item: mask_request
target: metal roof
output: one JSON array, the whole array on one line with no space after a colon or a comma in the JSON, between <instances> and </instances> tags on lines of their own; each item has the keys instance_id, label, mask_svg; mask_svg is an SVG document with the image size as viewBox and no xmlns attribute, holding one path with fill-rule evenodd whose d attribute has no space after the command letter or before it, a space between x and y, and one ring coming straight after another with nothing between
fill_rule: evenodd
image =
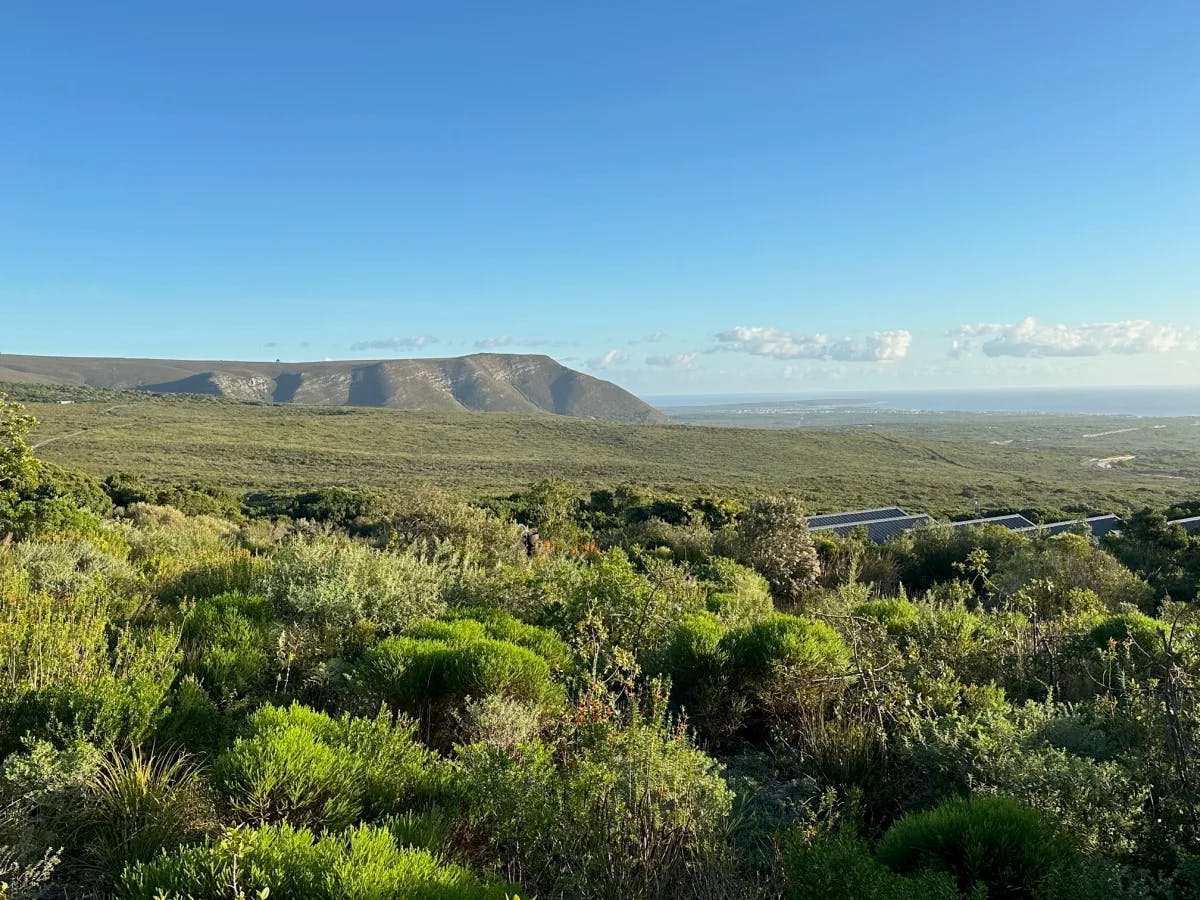
<instances>
[{"instance_id":1,"label":"metal roof","mask_svg":"<svg viewBox=\"0 0 1200 900\"><path fill-rule=\"evenodd\" d=\"M814 528L810 526L810 531L818 531L831 532L845 538L860 527L866 529L868 538L874 543L882 544L918 526L930 524L932 520L927 514L895 516L864 521L821 525Z\"/></svg>"},{"instance_id":2,"label":"metal roof","mask_svg":"<svg viewBox=\"0 0 1200 900\"><path fill-rule=\"evenodd\" d=\"M1171 521L1169 524L1182 526L1189 534L1195 534L1200 533L1200 516L1195 516Z\"/></svg>"},{"instance_id":3,"label":"metal roof","mask_svg":"<svg viewBox=\"0 0 1200 900\"><path fill-rule=\"evenodd\" d=\"M850 511L825 514L808 517L809 530L852 523L873 522L881 520L903 518L908 515L905 511L897 507L883 507L885 508Z\"/></svg>"},{"instance_id":4,"label":"metal roof","mask_svg":"<svg viewBox=\"0 0 1200 900\"><path fill-rule=\"evenodd\" d=\"M1032 521L1019 514L1006 515L962 521L950 522L951 527L957 528L976 525L994 525L1004 527L1015 531L1026 530L1037 527Z\"/></svg>"}]
</instances>

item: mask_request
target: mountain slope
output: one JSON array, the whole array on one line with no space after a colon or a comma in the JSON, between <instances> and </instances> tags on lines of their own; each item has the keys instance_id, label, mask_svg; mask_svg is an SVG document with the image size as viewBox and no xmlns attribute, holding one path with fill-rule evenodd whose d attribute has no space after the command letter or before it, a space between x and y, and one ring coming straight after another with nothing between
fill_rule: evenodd
<instances>
[{"instance_id":1,"label":"mountain slope","mask_svg":"<svg viewBox=\"0 0 1200 900\"><path fill-rule=\"evenodd\" d=\"M377 407L417 410L544 413L612 421L665 422L665 416L619 386L565 367L545 355L477 354L454 358L294 363L164 360L0 355L0 381L80 385L174 393L208 394L232 399L316 405Z\"/></svg>"}]
</instances>

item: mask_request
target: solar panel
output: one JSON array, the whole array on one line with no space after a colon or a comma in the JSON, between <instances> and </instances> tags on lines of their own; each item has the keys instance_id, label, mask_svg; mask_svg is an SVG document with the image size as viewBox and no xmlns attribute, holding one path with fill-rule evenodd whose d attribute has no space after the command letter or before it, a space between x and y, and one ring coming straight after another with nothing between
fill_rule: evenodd
<instances>
[{"instance_id":1,"label":"solar panel","mask_svg":"<svg viewBox=\"0 0 1200 900\"><path fill-rule=\"evenodd\" d=\"M1088 518L1086 522L1091 530L1094 537L1098 539L1103 537L1111 532L1120 528L1123 523L1121 519L1115 515L1107 515Z\"/></svg>"},{"instance_id":2,"label":"solar panel","mask_svg":"<svg viewBox=\"0 0 1200 900\"><path fill-rule=\"evenodd\" d=\"M1200 516L1197 516L1174 520L1170 524L1182 526L1189 534L1195 534L1200 533Z\"/></svg>"},{"instance_id":3,"label":"solar panel","mask_svg":"<svg viewBox=\"0 0 1200 900\"><path fill-rule=\"evenodd\" d=\"M1028 533L1035 533L1046 536L1051 536L1063 533L1084 524L1084 520L1069 520L1027 527L1015 528L1014 531Z\"/></svg>"},{"instance_id":4,"label":"solar panel","mask_svg":"<svg viewBox=\"0 0 1200 900\"><path fill-rule=\"evenodd\" d=\"M1122 520L1115 515L1109 514L1085 519L1068 520L1059 522L1027 527L1013 528L1014 531L1025 533L1035 532L1045 536L1051 536L1063 533L1080 526L1086 526L1094 537L1098 539L1115 530L1121 526Z\"/></svg>"},{"instance_id":5,"label":"solar panel","mask_svg":"<svg viewBox=\"0 0 1200 900\"><path fill-rule=\"evenodd\" d=\"M828 526L908 517L907 512L897 507L886 507L884 508L851 511L823 514L809 517L808 521L810 529L821 528Z\"/></svg>"},{"instance_id":6,"label":"solar panel","mask_svg":"<svg viewBox=\"0 0 1200 900\"><path fill-rule=\"evenodd\" d=\"M869 539L874 543L881 544L919 526L930 524L932 520L928 515L918 514L847 523L819 525L809 531L831 532L845 538L859 528L865 528Z\"/></svg>"},{"instance_id":7,"label":"solar panel","mask_svg":"<svg viewBox=\"0 0 1200 900\"><path fill-rule=\"evenodd\" d=\"M986 525L994 525L1007 528L1015 531L1032 529L1037 527L1034 523L1024 516L1016 514L1006 515L962 521L950 522L951 527L958 528L967 526Z\"/></svg>"}]
</instances>

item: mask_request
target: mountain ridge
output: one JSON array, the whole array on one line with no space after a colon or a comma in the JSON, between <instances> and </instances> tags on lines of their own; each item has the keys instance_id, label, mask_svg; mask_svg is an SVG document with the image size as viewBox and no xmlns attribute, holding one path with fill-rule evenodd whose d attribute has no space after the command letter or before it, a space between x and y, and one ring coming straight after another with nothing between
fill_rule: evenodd
<instances>
[{"instance_id":1,"label":"mountain ridge","mask_svg":"<svg viewBox=\"0 0 1200 900\"><path fill-rule=\"evenodd\" d=\"M232 399L325 406L352 406L416 410L544 413L595 420L656 423L668 421L664 415L620 386L567 367L546 355L479 353L459 357L295 362L150 359L105 357L55 357L0 354L0 381L87 386L167 393L204 394Z\"/></svg>"}]
</instances>

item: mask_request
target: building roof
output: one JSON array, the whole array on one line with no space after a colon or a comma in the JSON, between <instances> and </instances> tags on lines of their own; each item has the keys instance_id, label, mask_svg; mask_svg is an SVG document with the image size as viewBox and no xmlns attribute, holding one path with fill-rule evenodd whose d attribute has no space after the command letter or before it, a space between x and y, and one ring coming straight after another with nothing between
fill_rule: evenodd
<instances>
[{"instance_id":1,"label":"building roof","mask_svg":"<svg viewBox=\"0 0 1200 900\"><path fill-rule=\"evenodd\" d=\"M1094 537L1098 539L1121 526L1122 520L1114 514L1108 514L1084 519L1068 520L1040 525L1034 525L1027 527L1013 528L1014 531L1025 533L1035 533L1046 536L1051 536L1063 533L1075 527L1086 525Z\"/></svg>"},{"instance_id":2,"label":"building roof","mask_svg":"<svg viewBox=\"0 0 1200 900\"><path fill-rule=\"evenodd\" d=\"M808 521L810 530L830 526L854 523L870 522L907 517L908 513L897 507L886 507L882 508L851 511L823 514L809 517Z\"/></svg>"},{"instance_id":3,"label":"building roof","mask_svg":"<svg viewBox=\"0 0 1200 900\"><path fill-rule=\"evenodd\" d=\"M966 526L985 525L995 525L1017 531L1032 529L1037 527L1032 521L1019 514L1006 515L952 522L950 523L951 527L957 528Z\"/></svg>"},{"instance_id":4,"label":"building roof","mask_svg":"<svg viewBox=\"0 0 1200 900\"><path fill-rule=\"evenodd\" d=\"M916 527L929 524L933 521L927 514L894 516L864 521L821 525L810 527L810 531L830 532L844 538L860 527L866 529L868 538L874 543L882 544Z\"/></svg>"},{"instance_id":5,"label":"building roof","mask_svg":"<svg viewBox=\"0 0 1200 900\"><path fill-rule=\"evenodd\" d=\"M1092 517L1085 520L1092 532L1093 536L1098 539L1103 537L1109 533L1120 528L1124 521L1117 516L1112 514L1100 516Z\"/></svg>"},{"instance_id":6,"label":"building roof","mask_svg":"<svg viewBox=\"0 0 1200 900\"><path fill-rule=\"evenodd\" d=\"M1039 535L1051 536L1063 533L1073 528L1084 524L1083 520L1076 519L1025 527L1017 528L1012 530L1019 532L1035 533Z\"/></svg>"},{"instance_id":7,"label":"building roof","mask_svg":"<svg viewBox=\"0 0 1200 900\"><path fill-rule=\"evenodd\" d=\"M1200 533L1200 516L1195 516L1171 521L1170 524L1174 525L1178 525L1184 528L1188 533L1193 534Z\"/></svg>"}]
</instances>

